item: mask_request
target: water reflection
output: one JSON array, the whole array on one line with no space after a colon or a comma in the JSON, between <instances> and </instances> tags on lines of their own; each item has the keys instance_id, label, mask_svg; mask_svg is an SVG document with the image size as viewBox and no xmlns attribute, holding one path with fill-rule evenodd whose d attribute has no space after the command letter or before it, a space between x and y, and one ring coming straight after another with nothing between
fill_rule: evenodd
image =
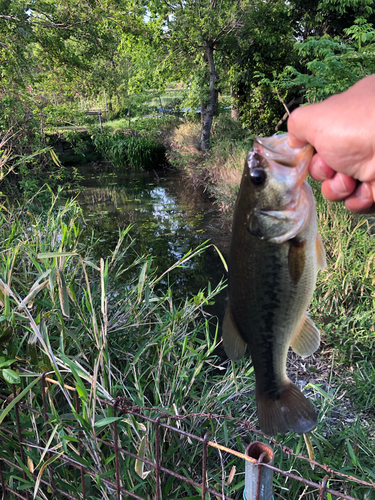
<instances>
[{"instance_id":1,"label":"water reflection","mask_svg":"<svg viewBox=\"0 0 375 500\"><path fill-rule=\"evenodd\" d=\"M126 228L130 223L134 225L130 235L136 239L134 250L138 255L153 255L159 274L167 269L185 254L188 250L197 246L203 241L209 239L219 247L222 252L226 254L229 238L228 229L224 229L220 215L213 205L203 193L192 188L189 182L179 173L120 171L105 171L98 173L90 165L81 167L81 173L84 177L85 190L81 193L78 199L84 212L88 235L93 229L101 244L96 249L96 258L105 257L115 248L118 237L118 228ZM206 287L209 281L214 287L225 273L220 258L211 247L203 254L190 261L184 269L178 269L169 275L169 283L177 296L191 295ZM223 310L225 297L221 297L219 309Z\"/></svg>"}]
</instances>

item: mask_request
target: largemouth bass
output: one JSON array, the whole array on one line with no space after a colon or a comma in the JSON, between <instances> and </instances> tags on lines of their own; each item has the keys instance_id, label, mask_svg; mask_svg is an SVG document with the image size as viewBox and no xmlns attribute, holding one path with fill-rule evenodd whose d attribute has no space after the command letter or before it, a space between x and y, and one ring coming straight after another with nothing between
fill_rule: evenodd
<instances>
[{"instance_id":1,"label":"largemouth bass","mask_svg":"<svg viewBox=\"0 0 375 500\"><path fill-rule=\"evenodd\" d=\"M318 232L315 202L311 188L305 180L308 172L308 165L313 153L313 147L308 145L300 149L292 149L287 145L288 134L284 134L265 138L257 137L245 163L240 189L235 208L228 265L229 269L229 302L223 325L223 341L225 350L230 359L236 361L243 357L249 346L256 379L256 396L259 425L268 436L291 431L302 433L308 432L316 426L317 416L311 404L286 375L286 362L289 345L298 354L304 357L309 356L320 346L320 332L306 312L314 291L318 268L323 269L326 265L325 251Z\"/></svg>"}]
</instances>

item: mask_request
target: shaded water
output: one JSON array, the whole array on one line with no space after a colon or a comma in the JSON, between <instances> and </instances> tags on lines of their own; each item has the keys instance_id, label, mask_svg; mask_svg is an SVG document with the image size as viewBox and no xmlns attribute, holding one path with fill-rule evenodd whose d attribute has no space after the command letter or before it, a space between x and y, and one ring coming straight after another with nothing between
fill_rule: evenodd
<instances>
[{"instance_id":1,"label":"shaded water","mask_svg":"<svg viewBox=\"0 0 375 500\"><path fill-rule=\"evenodd\" d=\"M180 173L159 171L98 170L95 166L87 165L80 168L80 172L84 178L83 184L85 188L78 198L87 222L87 231L95 230L95 234L100 240L100 244L96 249L96 257L107 257L115 247L118 239L118 228L125 228L130 224L134 225L129 235L136 240L133 248L138 255L152 255L159 275L171 266L191 249L208 239L218 247L222 253L226 256L229 240L229 228L224 229L223 221L217 209L202 191L193 189L190 182ZM186 267L177 269L167 276L175 296L182 299L187 295L194 295L210 283L213 288L226 273L219 257L214 249L211 247L189 262ZM224 307L226 290L217 299L212 313L221 317Z\"/></svg>"}]
</instances>

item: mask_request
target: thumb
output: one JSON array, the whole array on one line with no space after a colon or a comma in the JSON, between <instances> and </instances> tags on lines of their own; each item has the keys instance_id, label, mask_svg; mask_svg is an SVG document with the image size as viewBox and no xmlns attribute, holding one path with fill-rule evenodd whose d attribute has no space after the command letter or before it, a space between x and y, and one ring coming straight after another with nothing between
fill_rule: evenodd
<instances>
[{"instance_id":1,"label":"thumb","mask_svg":"<svg viewBox=\"0 0 375 500\"><path fill-rule=\"evenodd\" d=\"M287 124L289 136L288 141L288 145L292 148L302 148L309 142L306 136L306 133L308 129L308 125L307 114L309 116L310 106L296 108L291 114L288 120Z\"/></svg>"},{"instance_id":2,"label":"thumb","mask_svg":"<svg viewBox=\"0 0 375 500\"><path fill-rule=\"evenodd\" d=\"M303 141L299 139L294 135L289 132L288 143L288 145L292 148L300 148L304 147L307 143L307 141Z\"/></svg>"}]
</instances>

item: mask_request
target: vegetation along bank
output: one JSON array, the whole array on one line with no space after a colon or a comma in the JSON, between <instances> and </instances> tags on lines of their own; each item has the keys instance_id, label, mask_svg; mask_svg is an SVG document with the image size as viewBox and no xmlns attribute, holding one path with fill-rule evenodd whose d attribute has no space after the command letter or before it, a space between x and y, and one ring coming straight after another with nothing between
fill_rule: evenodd
<instances>
[{"instance_id":1,"label":"vegetation along bank","mask_svg":"<svg viewBox=\"0 0 375 500\"><path fill-rule=\"evenodd\" d=\"M253 370L249 358L235 365L217 356L221 325L203 309L225 285L196 291L187 297L176 296L166 269L156 269L151 255L136 255L132 242L137 236L131 228L120 227L118 243L106 258L96 258L101 245L95 235L84 237L85 221L78 203L70 198L81 189L80 160L110 169L156 169L160 164L184 170L195 186L204 188L230 221L244 160L255 134L267 135L285 130L287 114L296 105L316 102L345 89L364 76L375 72L375 11L368 0L313 1L165 2L79 3L68 0L35 8L19 0L0 4L0 183L2 208L0 214L0 394L13 397L13 390L35 410L43 407L43 390L33 381L46 369L50 380L46 393L52 406L50 434L25 408L19 412L22 430L38 437L38 447L29 447L24 462L19 455L19 442L9 434L16 420L15 406L3 404L0 415L2 438L1 459L22 464L22 473L6 464L2 473L10 488L29 489L38 498L50 498L48 489L33 477L40 472L42 478L54 461L46 450L61 451L88 466L97 480L87 482L90 498L112 498L103 478L114 477L114 455L100 442L112 439L113 413L99 401L120 396L141 407L157 407L171 414L195 414L180 425L204 436L208 425L201 413L225 414L256 423ZM321 349L302 363L291 354L287 371L310 397L319 413L317 428L305 437L292 433L276 438L285 446L354 477L374 482L374 414L375 396L374 339L374 218L351 215L339 204L325 202L313 181L320 231L327 252L328 268L320 273L310 313L322 332ZM175 472L198 478L199 450L188 440L175 442L166 438L162 443L162 455ZM155 494L155 473L122 456L121 477L125 489L150 498ZM118 421L121 436L132 451L152 455L153 429L129 417ZM210 454L208 484L236 499L242 497L244 471L238 463L234 476L223 479L219 455ZM243 452L250 437L245 429L231 429L220 419L212 429L214 440ZM74 468L54 468L54 481L72 495L82 495L82 478ZM277 475L274 484L275 498L314 498L314 492ZM319 483L322 472L279 452L274 459L277 465ZM200 491L161 475L161 489L164 498L199 498ZM346 480L332 482L332 488L360 499L374 498L373 488ZM185 254L173 268L183 274L185 265L208 245ZM75 412L68 386L77 389L81 410ZM78 430L85 436L81 457L75 441Z\"/></svg>"}]
</instances>

